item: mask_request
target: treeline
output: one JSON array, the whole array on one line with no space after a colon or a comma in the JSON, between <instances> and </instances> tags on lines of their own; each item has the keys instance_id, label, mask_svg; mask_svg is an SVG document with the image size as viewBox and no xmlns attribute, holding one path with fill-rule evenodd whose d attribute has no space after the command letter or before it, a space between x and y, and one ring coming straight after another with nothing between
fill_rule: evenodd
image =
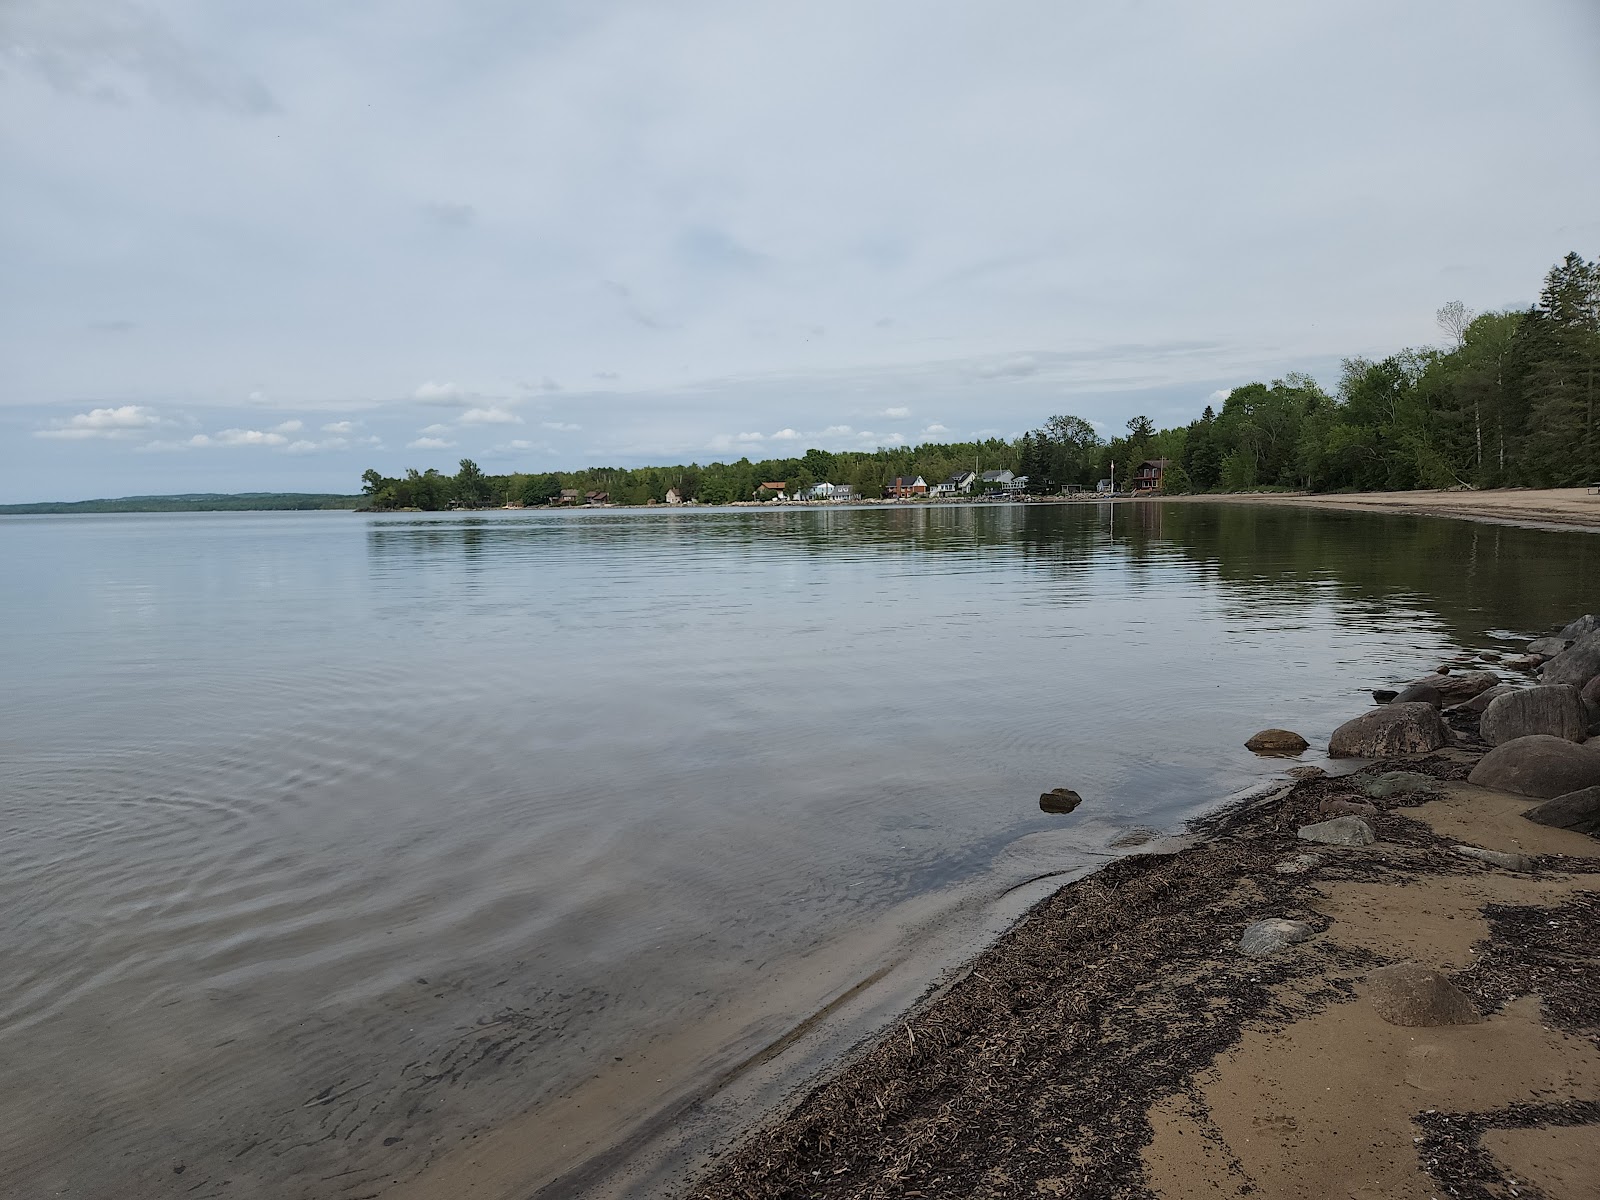
<instances>
[{"instance_id":1,"label":"treeline","mask_svg":"<svg viewBox=\"0 0 1600 1200\"><path fill-rule=\"evenodd\" d=\"M486 476L468 459L455 476L413 470L397 480L366 471L363 492L376 509L547 503L565 489L606 492L614 503L663 501L670 487L686 500L719 503L752 498L761 483L783 481L790 492L822 481L853 485L858 496L874 498L895 475L922 475L931 486L959 469L1008 470L1028 477L1030 491L1051 495L1071 485L1090 487L1114 474L1120 486L1145 459L1168 459L1164 490L1176 493L1278 488L1317 491L1510 486L1565 486L1600 481L1600 265L1573 253L1548 272L1537 303L1526 309L1476 314L1454 301L1436 314L1450 345L1403 350L1380 361L1347 359L1334 394L1301 373L1233 389L1220 407L1183 426L1159 430L1143 415L1128 421L1126 433L1106 440L1083 418L1058 415L1018 439L833 453L815 448L798 457L685 466Z\"/></svg>"}]
</instances>

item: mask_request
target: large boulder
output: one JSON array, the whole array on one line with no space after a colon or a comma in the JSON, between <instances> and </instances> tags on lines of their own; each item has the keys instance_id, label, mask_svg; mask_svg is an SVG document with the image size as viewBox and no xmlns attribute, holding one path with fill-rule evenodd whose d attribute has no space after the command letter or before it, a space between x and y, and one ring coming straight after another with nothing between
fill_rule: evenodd
<instances>
[{"instance_id":1,"label":"large boulder","mask_svg":"<svg viewBox=\"0 0 1600 1200\"><path fill-rule=\"evenodd\" d=\"M1449 737L1438 710L1431 703L1394 703L1372 710L1344 723L1332 733L1328 752L1331 757L1358 757L1375 758L1431 752L1445 746Z\"/></svg>"},{"instance_id":2,"label":"large boulder","mask_svg":"<svg viewBox=\"0 0 1600 1200\"><path fill-rule=\"evenodd\" d=\"M1578 618L1563 628L1557 636L1568 641L1575 641L1590 634L1600 631L1600 615L1594 614L1587 614Z\"/></svg>"},{"instance_id":3,"label":"large boulder","mask_svg":"<svg viewBox=\"0 0 1600 1200\"><path fill-rule=\"evenodd\" d=\"M1583 688L1600 673L1600 630L1588 634L1574 642L1572 646L1557 654L1544 664L1540 677L1545 684L1570 684Z\"/></svg>"},{"instance_id":4,"label":"large boulder","mask_svg":"<svg viewBox=\"0 0 1600 1200\"><path fill-rule=\"evenodd\" d=\"M1525 811L1523 817L1546 826L1590 834L1600 834L1600 786L1592 786L1554 797Z\"/></svg>"},{"instance_id":5,"label":"large boulder","mask_svg":"<svg viewBox=\"0 0 1600 1200\"><path fill-rule=\"evenodd\" d=\"M1379 1016L1390 1024L1406 1027L1427 1027L1478 1023L1482 1019L1464 992L1438 972L1414 962L1404 962L1372 971L1367 978L1370 999Z\"/></svg>"},{"instance_id":6,"label":"large boulder","mask_svg":"<svg viewBox=\"0 0 1600 1200\"><path fill-rule=\"evenodd\" d=\"M1499 696L1486 707L1480 721L1480 735L1493 746L1534 734L1546 734L1575 742L1585 740L1589 722L1588 713L1579 690L1570 684L1535 686Z\"/></svg>"},{"instance_id":7,"label":"large boulder","mask_svg":"<svg viewBox=\"0 0 1600 1200\"><path fill-rule=\"evenodd\" d=\"M1402 689L1392 698L1391 703L1401 704L1408 703L1426 703L1438 708L1443 706L1443 697L1437 688L1427 681L1423 680L1411 684Z\"/></svg>"},{"instance_id":8,"label":"large boulder","mask_svg":"<svg viewBox=\"0 0 1600 1200\"><path fill-rule=\"evenodd\" d=\"M1507 684L1499 684L1462 703L1453 706L1453 711L1466 712L1481 714L1494 699L1518 690L1515 686Z\"/></svg>"},{"instance_id":9,"label":"large boulder","mask_svg":"<svg viewBox=\"0 0 1600 1200\"><path fill-rule=\"evenodd\" d=\"M1245 930L1240 940L1240 949L1247 955L1254 957L1266 957L1283 951L1291 945L1308 940L1314 933L1309 923L1281 918L1269 918L1254 923Z\"/></svg>"},{"instance_id":10,"label":"large boulder","mask_svg":"<svg viewBox=\"0 0 1600 1200\"><path fill-rule=\"evenodd\" d=\"M1569 639L1557 637L1544 637L1528 642L1526 649L1530 655L1538 655L1547 659L1555 656L1561 653L1572 645L1575 639Z\"/></svg>"},{"instance_id":11,"label":"large boulder","mask_svg":"<svg viewBox=\"0 0 1600 1200\"><path fill-rule=\"evenodd\" d=\"M1246 748L1258 754L1280 756L1294 756L1303 753L1308 747L1307 741L1300 735L1291 731L1275 728L1260 731L1251 737L1245 744Z\"/></svg>"},{"instance_id":12,"label":"large boulder","mask_svg":"<svg viewBox=\"0 0 1600 1200\"><path fill-rule=\"evenodd\" d=\"M1320 822L1300 827L1297 834L1299 839L1320 844L1340 846L1364 846L1373 844L1377 839L1374 831L1369 823L1359 816L1344 815Z\"/></svg>"},{"instance_id":13,"label":"large boulder","mask_svg":"<svg viewBox=\"0 0 1600 1200\"><path fill-rule=\"evenodd\" d=\"M1502 682L1496 672L1485 670L1446 673L1434 673L1419 679L1415 683L1431 685L1439 692L1443 704L1447 706L1462 703Z\"/></svg>"},{"instance_id":14,"label":"large boulder","mask_svg":"<svg viewBox=\"0 0 1600 1200\"><path fill-rule=\"evenodd\" d=\"M1551 735L1535 734L1508 741L1494 748L1476 764L1469 776L1469 782L1484 787L1542 799L1552 798L1600 784L1600 751Z\"/></svg>"}]
</instances>

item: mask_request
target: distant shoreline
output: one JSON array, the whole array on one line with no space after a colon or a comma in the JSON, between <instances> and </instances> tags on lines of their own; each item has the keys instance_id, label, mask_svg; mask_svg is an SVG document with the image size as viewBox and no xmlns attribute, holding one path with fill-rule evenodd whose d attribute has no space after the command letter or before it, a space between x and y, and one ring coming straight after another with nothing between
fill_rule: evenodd
<instances>
[{"instance_id":1,"label":"distant shoreline","mask_svg":"<svg viewBox=\"0 0 1600 1200\"><path fill-rule=\"evenodd\" d=\"M1550 526L1600 532L1600 494L1592 494L1584 487L1553 489L1512 489L1473 491L1417 491L1328 494L1294 493L1238 493L1161 497L1167 501L1191 503L1262 504L1340 511L1434 516L1527 526Z\"/></svg>"}]
</instances>

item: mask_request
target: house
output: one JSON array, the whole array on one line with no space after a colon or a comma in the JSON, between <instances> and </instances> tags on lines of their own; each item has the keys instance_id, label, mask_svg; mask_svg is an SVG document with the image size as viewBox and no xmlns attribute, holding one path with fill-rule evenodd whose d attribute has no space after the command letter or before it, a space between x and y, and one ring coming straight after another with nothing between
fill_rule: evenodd
<instances>
[{"instance_id":1,"label":"house","mask_svg":"<svg viewBox=\"0 0 1600 1200\"><path fill-rule=\"evenodd\" d=\"M1014 474L1009 470L993 470L983 472L979 477L980 491L996 491L1007 492L1016 490L1016 480Z\"/></svg>"},{"instance_id":2,"label":"house","mask_svg":"<svg viewBox=\"0 0 1600 1200\"><path fill-rule=\"evenodd\" d=\"M853 485L845 484L835 484L830 498L836 502L846 502L851 501L855 498Z\"/></svg>"},{"instance_id":3,"label":"house","mask_svg":"<svg viewBox=\"0 0 1600 1200\"><path fill-rule=\"evenodd\" d=\"M800 492L798 498L807 501L827 501L835 498L836 485L829 482L818 482Z\"/></svg>"},{"instance_id":4,"label":"house","mask_svg":"<svg viewBox=\"0 0 1600 1200\"><path fill-rule=\"evenodd\" d=\"M887 483L884 489L885 498L904 498L926 494L928 489L925 480L920 476L911 477L905 476L895 476Z\"/></svg>"},{"instance_id":5,"label":"house","mask_svg":"<svg viewBox=\"0 0 1600 1200\"><path fill-rule=\"evenodd\" d=\"M669 488L666 493L665 498L665 504L674 506L682 504L682 498L680 492L675 488Z\"/></svg>"},{"instance_id":6,"label":"house","mask_svg":"<svg viewBox=\"0 0 1600 1200\"><path fill-rule=\"evenodd\" d=\"M945 495L966 494L970 491L977 477L975 472L968 470L962 470L954 473L941 483L933 487L932 494L937 495Z\"/></svg>"},{"instance_id":7,"label":"house","mask_svg":"<svg viewBox=\"0 0 1600 1200\"><path fill-rule=\"evenodd\" d=\"M787 499L786 493L787 483L783 481L763 482L756 490L753 496L758 500L776 499L782 501Z\"/></svg>"},{"instance_id":8,"label":"house","mask_svg":"<svg viewBox=\"0 0 1600 1200\"><path fill-rule=\"evenodd\" d=\"M605 505L610 503L610 497L608 492L600 491L590 491L585 494L585 501L586 505Z\"/></svg>"},{"instance_id":9,"label":"house","mask_svg":"<svg viewBox=\"0 0 1600 1200\"><path fill-rule=\"evenodd\" d=\"M1134 471L1132 490L1136 494L1143 492L1155 492L1161 489L1165 471L1170 466L1170 460L1165 458L1143 460Z\"/></svg>"},{"instance_id":10,"label":"house","mask_svg":"<svg viewBox=\"0 0 1600 1200\"><path fill-rule=\"evenodd\" d=\"M581 497L579 491L575 489L561 489L558 497L552 499L552 503L563 505L574 505L578 504Z\"/></svg>"}]
</instances>

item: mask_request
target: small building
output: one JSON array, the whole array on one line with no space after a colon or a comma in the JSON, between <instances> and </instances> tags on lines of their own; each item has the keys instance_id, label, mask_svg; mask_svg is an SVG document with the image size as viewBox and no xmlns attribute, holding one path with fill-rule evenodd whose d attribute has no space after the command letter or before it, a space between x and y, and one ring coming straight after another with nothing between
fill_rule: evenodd
<instances>
[{"instance_id":1,"label":"small building","mask_svg":"<svg viewBox=\"0 0 1600 1200\"><path fill-rule=\"evenodd\" d=\"M884 494L886 498L905 498L926 494L928 490L927 485L923 477L895 476L885 485Z\"/></svg>"},{"instance_id":2,"label":"small building","mask_svg":"<svg viewBox=\"0 0 1600 1200\"><path fill-rule=\"evenodd\" d=\"M575 489L561 489L558 496L552 499L552 503L560 505L574 505L578 504L581 498L580 492Z\"/></svg>"},{"instance_id":3,"label":"small building","mask_svg":"<svg viewBox=\"0 0 1600 1200\"><path fill-rule=\"evenodd\" d=\"M1102 494L1110 494L1113 490L1113 481L1108 478L1099 480L1096 484L1096 492Z\"/></svg>"},{"instance_id":4,"label":"small building","mask_svg":"<svg viewBox=\"0 0 1600 1200\"><path fill-rule=\"evenodd\" d=\"M830 499L835 502L845 502L854 500L855 496L853 485L845 484L833 484Z\"/></svg>"},{"instance_id":5,"label":"small building","mask_svg":"<svg viewBox=\"0 0 1600 1200\"><path fill-rule=\"evenodd\" d=\"M798 493L798 498L807 501L829 501L835 499L836 485L826 481L816 483Z\"/></svg>"},{"instance_id":6,"label":"small building","mask_svg":"<svg viewBox=\"0 0 1600 1200\"><path fill-rule=\"evenodd\" d=\"M1142 492L1155 492L1161 490L1165 471L1170 465L1170 459L1159 458L1142 461L1134 471L1132 490L1135 494Z\"/></svg>"},{"instance_id":7,"label":"small building","mask_svg":"<svg viewBox=\"0 0 1600 1200\"><path fill-rule=\"evenodd\" d=\"M682 496L676 487L667 489L665 497L665 504L674 506L682 504Z\"/></svg>"},{"instance_id":8,"label":"small building","mask_svg":"<svg viewBox=\"0 0 1600 1200\"><path fill-rule=\"evenodd\" d=\"M781 501L787 500L786 490L788 484L784 481L771 481L762 483L755 491L754 495L755 499L763 501L770 499Z\"/></svg>"},{"instance_id":9,"label":"small building","mask_svg":"<svg viewBox=\"0 0 1600 1200\"><path fill-rule=\"evenodd\" d=\"M602 491L590 491L585 494L585 501L586 505L605 505L610 503L610 497L608 492Z\"/></svg>"},{"instance_id":10,"label":"small building","mask_svg":"<svg viewBox=\"0 0 1600 1200\"><path fill-rule=\"evenodd\" d=\"M932 488L932 494L941 496L963 494L970 492L977 477L975 471L961 470L952 474L943 481Z\"/></svg>"},{"instance_id":11,"label":"small building","mask_svg":"<svg viewBox=\"0 0 1600 1200\"><path fill-rule=\"evenodd\" d=\"M996 491L1009 493L1020 490L1014 473L1007 469L984 471L978 478L980 490L990 492Z\"/></svg>"}]
</instances>

